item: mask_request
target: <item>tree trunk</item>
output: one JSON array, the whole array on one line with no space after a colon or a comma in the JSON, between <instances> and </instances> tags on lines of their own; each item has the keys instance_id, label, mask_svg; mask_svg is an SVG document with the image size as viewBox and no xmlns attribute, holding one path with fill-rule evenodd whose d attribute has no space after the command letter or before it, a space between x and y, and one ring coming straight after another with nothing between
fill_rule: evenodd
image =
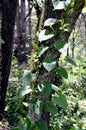
<instances>
[{"instance_id":1,"label":"tree trunk","mask_svg":"<svg viewBox=\"0 0 86 130\"><path fill-rule=\"evenodd\" d=\"M32 29L31 16L30 9L31 11L30 5L30 1L28 1L28 9L29 15L28 19L29 29L29 54L31 54L32 50Z\"/></svg>"},{"instance_id":2,"label":"tree trunk","mask_svg":"<svg viewBox=\"0 0 86 130\"><path fill-rule=\"evenodd\" d=\"M17 27L17 34L18 38L17 43L18 41L17 45L18 43L18 63L21 64L22 64L22 63L27 61L27 58L25 52L25 43L26 45L25 41L26 43L25 36L26 30L24 18L25 18L25 0L21 0L21 11L19 7L18 8L18 12L17 16L18 14Z\"/></svg>"},{"instance_id":3,"label":"tree trunk","mask_svg":"<svg viewBox=\"0 0 86 130\"><path fill-rule=\"evenodd\" d=\"M2 55L1 63L0 67L1 65L0 71L1 75L0 84L0 121L2 118L3 113L4 111L5 105L6 89L7 91L8 82L10 71L11 64L12 54L13 43L12 42L13 36L14 26L15 20L16 10L17 4L17 0L5 0L3 1L2 14L2 23L1 36L5 43L5 45L4 43L1 47L1 51Z\"/></svg>"}]
</instances>

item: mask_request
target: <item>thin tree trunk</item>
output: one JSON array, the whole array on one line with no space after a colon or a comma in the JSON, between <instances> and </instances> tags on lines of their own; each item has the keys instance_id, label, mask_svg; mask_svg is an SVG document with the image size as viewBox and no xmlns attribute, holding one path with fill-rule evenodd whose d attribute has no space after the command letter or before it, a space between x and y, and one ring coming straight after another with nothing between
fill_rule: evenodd
<instances>
[{"instance_id":1,"label":"thin tree trunk","mask_svg":"<svg viewBox=\"0 0 86 130\"><path fill-rule=\"evenodd\" d=\"M31 54L32 50L32 30L31 17L31 13L30 13L28 18L29 30L29 54ZM30 1L28 1L28 11L29 13L31 9L30 6Z\"/></svg>"},{"instance_id":2,"label":"thin tree trunk","mask_svg":"<svg viewBox=\"0 0 86 130\"><path fill-rule=\"evenodd\" d=\"M4 111L5 105L6 89L7 91L8 82L10 71L11 64L12 54L13 43L12 42L13 36L14 26L15 20L16 10L17 4L17 0L5 0L3 1L2 16L2 23L1 36L5 43L5 45L4 43L1 47L2 58L0 67L1 66L2 68L0 70L1 75L0 84L0 121L2 118L3 113Z\"/></svg>"},{"instance_id":3,"label":"thin tree trunk","mask_svg":"<svg viewBox=\"0 0 86 130\"><path fill-rule=\"evenodd\" d=\"M17 32L18 38L17 43L18 41L17 45L18 43L18 60L19 64L23 64L22 63L27 61L27 58L25 52L25 46L26 42L25 37L26 29L24 20L25 16L25 0L21 0L21 11L19 6L18 8L18 14L17 27Z\"/></svg>"}]
</instances>

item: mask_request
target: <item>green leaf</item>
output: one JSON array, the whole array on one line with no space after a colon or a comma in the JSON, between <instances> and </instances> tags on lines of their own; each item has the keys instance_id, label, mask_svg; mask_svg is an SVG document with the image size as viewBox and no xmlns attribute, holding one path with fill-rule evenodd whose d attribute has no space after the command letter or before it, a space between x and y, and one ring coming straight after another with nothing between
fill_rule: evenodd
<instances>
[{"instance_id":1,"label":"green leaf","mask_svg":"<svg viewBox=\"0 0 86 130\"><path fill-rule=\"evenodd\" d=\"M23 120L22 118L19 122L18 126L19 128L19 130L27 130L27 125Z\"/></svg>"},{"instance_id":2,"label":"green leaf","mask_svg":"<svg viewBox=\"0 0 86 130\"><path fill-rule=\"evenodd\" d=\"M29 104L29 108L36 114L39 115L42 110L42 102L38 99L32 99Z\"/></svg>"},{"instance_id":3,"label":"green leaf","mask_svg":"<svg viewBox=\"0 0 86 130\"><path fill-rule=\"evenodd\" d=\"M45 110L53 114L56 114L58 112L56 108L52 102L48 102L45 104L44 105Z\"/></svg>"},{"instance_id":4,"label":"green leaf","mask_svg":"<svg viewBox=\"0 0 86 130\"><path fill-rule=\"evenodd\" d=\"M54 18L49 18L44 22L44 26L51 26L57 23L59 20L58 20Z\"/></svg>"},{"instance_id":5,"label":"green leaf","mask_svg":"<svg viewBox=\"0 0 86 130\"><path fill-rule=\"evenodd\" d=\"M31 93L32 92L32 88L31 90L30 86L22 86L24 87L20 88L19 93L20 96L22 97L26 95L27 94Z\"/></svg>"},{"instance_id":6,"label":"green leaf","mask_svg":"<svg viewBox=\"0 0 86 130\"><path fill-rule=\"evenodd\" d=\"M58 87L56 85L52 84L51 83L52 90L56 91L57 93L58 91Z\"/></svg>"},{"instance_id":7,"label":"green leaf","mask_svg":"<svg viewBox=\"0 0 86 130\"><path fill-rule=\"evenodd\" d=\"M77 66L75 62L71 57L67 56L66 56L64 60L69 63L75 66Z\"/></svg>"},{"instance_id":8,"label":"green leaf","mask_svg":"<svg viewBox=\"0 0 86 130\"><path fill-rule=\"evenodd\" d=\"M65 68L61 67L57 67L59 68L56 68L56 73L65 78L68 79L68 74Z\"/></svg>"},{"instance_id":9,"label":"green leaf","mask_svg":"<svg viewBox=\"0 0 86 130\"><path fill-rule=\"evenodd\" d=\"M26 102L22 102L22 104L26 107L28 107L28 103Z\"/></svg>"},{"instance_id":10,"label":"green leaf","mask_svg":"<svg viewBox=\"0 0 86 130\"><path fill-rule=\"evenodd\" d=\"M66 1L60 1L57 3L58 4L54 6L56 11L57 8L57 10L61 10L65 8L66 6L67 8L67 4Z\"/></svg>"},{"instance_id":11,"label":"green leaf","mask_svg":"<svg viewBox=\"0 0 86 130\"><path fill-rule=\"evenodd\" d=\"M29 70L25 70L23 76L23 86L27 86L29 84L33 81L35 80L36 76L36 74L32 74Z\"/></svg>"},{"instance_id":12,"label":"green leaf","mask_svg":"<svg viewBox=\"0 0 86 130\"><path fill-rule=\"evenodd\" d=\"M38 130L48 130L48 127L46 122L42 119L40 120L39 121L35 123L38 128Z\"/></svg>"},{"instance_id":13,"label":"green leaf","mask_svg":"<svg viewBox=\"0 0 86 130\"><path fill-rule=\"evenodd\" d=\"M54 8L57 6L59 0L52 0L52 1Z\"/></svg>"},{"instance_id":14,"label":"green leaf","mask_svg":"<svg viewBox=\"0 0 86 130\"><path fill-rule=\"evenodd\" d=\"M26 118L25 121L25 122L27 125L27 130L31 130L31 123L30 119Z\"/></svg>"},{"instance_id":15,"label":"green leaf","mask_svg":"<svg viewBox=\"0 0 86 130\"><path fill-rule=\"evenodd\" d=\"M47 50L48 50L49 47L47 46L44 47L43 44L38 50L38 57L39 57Z\"/></svg>"},{"instance_id":16,"label":"green leaf","mask_svg":"<svg viewBox=\"0 0 86 130\"><path fill-rule=\"evenodd\" d=\"M43 60L43 65L45 69L49 72L55 68L56 66L56 61L53 59L52 59L47 58Z\"/></svg>"},{"instance_id":17,"label":"green leaf","mask_svg":"<svg viewBox=\"0 0 86 130\"><path fill-rule=\"evenodd\" d=\"M65 110L67 109L67 104L68 106L67 101L65 95L63 95L61 91L58 91L58 96L54 96L53 99L55 103L55 104L59 106Z\"/></svg>"},{"instance_id":18,"label":"green leaf","mask_svg":"<svg viewBox=\"0 0 86 130\"><path fill-rule=\"evenodd\" d=\"M86 5L82 10L83 13L86 13Z\"/></svg>"},{"instance_id":19,"label":"green leaf","mask_svg":"<svg viewBox=\"0 0 86 130\"><path fill-rule=\"evenodd\" d=\"M47 82L43 82L45 83L39 83L37 86L39 91L45 96L49 96L49 94L50 94L52 90L51 85L51 83Z\"/></svg>"},{"instance_id":20,"label":"green leaf","mask_svg":"<svg viewBox=\"0 0 86 130\"><path fill-rule=\"evenodd\" d=\"M39 34L39 39L38 39L40 42L48 40L53 37L54 37L54 34L50 34L52 33L46 35L46 29L42 30Z\"/></svg>"},{"instance_id":21,"label":"green leaf","mask_svg":"<svg viewBox=\"0 0 86 130\"><path fill-rule=\"evenodd\" d=\"M58 50L64 47L64 45L68 42L64 41L55 41L54 43L54 47Z\"/></svg>"},{"instance_id":22,"label":"green leaf","mask_svg":"<svg viewBox=\"0 0 86 130\"><path fill-rule=\"evenodd\" d=\"M69 3L70 5L71 0L62 1L56 0L52 0L55 11L56 9L59 10L65 9L68 5Z\"/></svg>"},{"instance_id":23,"label":"green leaf","mask_svg":"<svg viewBox=\"0 0 86 130\"><path fill-rule=\"evenodd\" d=\"M5 43L1 37L0 40L0 45L1 45Z\"/></svg>"}]
</instances>

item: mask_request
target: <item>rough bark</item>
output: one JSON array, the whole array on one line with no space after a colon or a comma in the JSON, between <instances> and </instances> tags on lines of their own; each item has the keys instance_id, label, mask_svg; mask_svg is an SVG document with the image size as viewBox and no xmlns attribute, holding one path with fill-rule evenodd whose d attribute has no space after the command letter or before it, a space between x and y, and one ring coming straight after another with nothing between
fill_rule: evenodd
<instances>
[{"instance_id":1,"label":"rough bark","mask_svg":"<svg viewBox=\"0 0 86 130\"><path fill-rule=\"evenodd\" d=\"M8 82L10 71L11 64L12 54L13 43L12 42L13 36L14 26L15 20L16 10L17 4L17 0L3 0L2 15L2 23L1 36L5 43L5 45L4 43L1 47L2 58L1 63L0 74L1 72L0 87L0 119L1 121L2 117L4 111L5 103L6 92L8 84Z\"/></svg>"},{"instance_id":2,"label":"rough bark","mask_svg":"<svg viewBox=\"0 0 86 130\"><path fill-rule=\"evenodd\" d=\"M31 11L30 5L30 1L28 1L28 8L29 16L28 20L29 26L28 25L29 29L29 54L31 54L33 46L32 48L32 25L31 20L32 20L31 18L31 14L30 9Z\"/></svg>"}]
</instances>

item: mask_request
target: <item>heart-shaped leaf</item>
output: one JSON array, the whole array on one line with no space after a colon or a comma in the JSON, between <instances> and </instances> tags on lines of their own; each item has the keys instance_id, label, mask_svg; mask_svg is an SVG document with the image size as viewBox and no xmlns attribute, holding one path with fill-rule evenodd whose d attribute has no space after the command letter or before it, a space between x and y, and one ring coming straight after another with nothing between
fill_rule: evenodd
<instances>
[{"instance_id":1,"label":"heart-shaped leaf","mask_svg":"<svg viewBox=\"0 0 86 130\"><path fill-rule=\"evenodd\" d=\"M43 82L45 83L39 83L37 86L39 91L45 96L49 96L49 94L50 94L52 90L51 85L51 83L47 82Z\"/></svg>"},{"instance_id":2,"label":"heart-shaped leaf","mask_svg":"<svg viewBox=\"0 0 86 130\"><path fill-rule=\"evenodd\" d=\"M36 76L37 75L32 73L28 70L25 70L23 76L23 85L26 86L34 80L35 80Z\"/></svg>"},{"instance_id":3,"label":"heart-shaped leaf","mask_svg":"<svg viewBox=\"0 0 86 130\"><path fill-rule=\"evenodd\" d=\"M52 0L53 5L55 10L58 9L56 10L61 10L67 7L69 3L70 5L71 1L71 0L62 1L56 0Z\"/></svg>"},{"instance_id":4,"label":"heart-shaped leaf","mask_svg":"<svg viewBox=\"0 0 86 130\"><path fill-rule=\"evenodd\" d=\"M59 68L56 68L56 73L65 78L68 79L68 74L65 68L61 67L57 67Z\"/></svg>"},{"instance_id":5,"label":"heart-shaped leaf","mask_svg":"<svg viewBox=\"0 0 86 130\"><path fill-rule=\"evenodd\" d=\"M44 68L49 72L55 68L56 66L56 61L54 59L50 59L46 58L45 60L44 58L43 64Z\"/></svg>"},{"instance_id":6,"label":"heart-shaped leaf","mask_svg":"<svg viewBox=\"0 0 86 130\"><path fill-rule=\"evenodd\" d=\"M32 110L35 114L39 115L41 113L42 109L42 102L38 99L33 99L29 102L29 106L30 110Z\"/></svg>"},{"instance_id":7,"label":"heart-shaped leaf","mask_svg":"<svg viewBox=\"0 0 86 130\"><path fill-rule=\"evenodd\" d=\"M58 50L64 47L64 45L68 42L64 41L55 41L54 43L54 47Z\"/></svg>"},{"instance_id":8,"label":"heart-shaped leaf","mask_svg":"<svg viewBox=\"0 0 86 130\"><path fill-rule=\"evenodd\" d=\"M31 93L32 92L32 88L31 90L30 86L22 86L24 87L20 88L19 93L20 96L22 97L26 95L27 94Z\"/></svg>"},{"instance_id":9,"label":"heart-shaped leaf","mask_svg":"<svg viewBox=\"0 0 86 130\"><path fill-rule=\"evenodd\" d=\"M39 34L39 39L38 39L40 42L48 40L53 37L54 37L54 34L49 33L51 34L46 34L46 29L42 30Z\"/></svg>"},{"instance_id":10,"label":"heart-shaped leaf","mask_svg":"<svg viewBox=\"0 0 86 130\"><path fill-rule=\"evenodd\" d=\"M44 47L43 44L38 50L38 57L39 57L47 50L48 50L49 47L47 46Z\"/></svg>"},{"instance_id":11,"label":"heart-shaped leaf","mask_svg":"<svg viewBox=\"0 0 86 130\"><path fill-rule=\"evenodd\" d=\"M61 93L63 92L59 91L58 92L58 96L54 96L53 99L55 103L55 104L59 106L65 110L66 110L68 105L67 102L65 95Z\"/></svg>"},{"instance_id":12,"label":"heart-shaped leaf","mask_svg":"<svg viewBox=\"0 0 86 130\"><path fill-rule=\"evenodd\" d=\"M54 18L49 18L44 22L44 26L51 26L57 23L59 20L58 20Z\"/></svg>"},{"instance_id":13,"label":"heart-shaped leaf","mask_svg":"<svg viewBox=\"0 0 86 130\"><path fill-rule=\"evenodd\" d=\"M45 110L53 114L56 114L58 112L56 108L52 102L48 102L45 104L44 105Z\"/></svg>"}]
</instances>

